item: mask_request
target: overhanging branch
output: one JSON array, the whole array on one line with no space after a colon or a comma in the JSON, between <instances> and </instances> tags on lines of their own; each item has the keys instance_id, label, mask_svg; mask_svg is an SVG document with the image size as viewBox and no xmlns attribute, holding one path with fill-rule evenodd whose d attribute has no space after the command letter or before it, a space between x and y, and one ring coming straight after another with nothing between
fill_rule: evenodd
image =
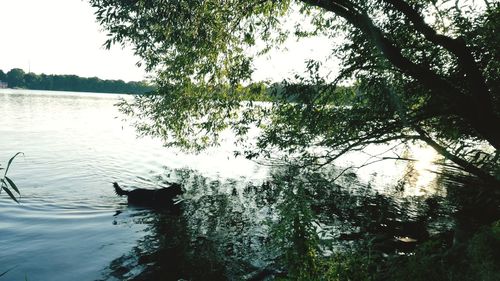
<instances>
[{"instance_id":1,"label":"overhanging branch","mask_svg":"<svg viewBox=\"0 0 500 281\"><path fill-rule=\"evenodd\" d=\"M500 117L492 109L492 105L488 90L482 86L485 82L477 69L477 65L467 48L464 42L460 42L462 47L453 47L455 51L459 53L462 64L461 68L467 69L472 72L468 75L469 87L465 92L431 70L431 69L415 63L403 55L403 50L399 47L378 27L373 22L369 16L365 11L353 10L348 10L349 6L343 5L345 1L311 0L302 0L302 2L321 8L334 13L343 18L350 24L361 31L365 35L366 39L372 42L387 60L402 72L417 80L430 90L439 101L449 104L453 114L459 116L468 122L476 131L480 136L486 140L497 149L500 149L500 130L490 124L500 124ZM420 24L420 28L431 35L424 25ZM434 36L443 42L449 40L438 37L436 33ZM479 85L477 89L473 86ZM475 97L472 93L477 93ZM397 1L395 0L385 0L388 1Z\"/></svg>"},{"instance_id":2,"label":"overhanging branch","mask_svg":"<svg viewBox=\"0 0 500 281\"><path fill-rule=\"evenodd\" d=\"M471 85L470 86L474 89L478 96L480 103L484 110L491 110L492 103L490 94L486 85L485 80L479 69L471 52L462 38L453 38L437 33L436 30L427 24L421 14L405 1L401 0L383 0L392 5L395 9L404 14L413 25L416 31L420 32L429 41L444 48L456 56L460 65L462 70L466 73L465 77Z\"/></svg>"},{"instance_id":3,"label":"overhanging branch","mask_svg":"<svg viewBox=\"0 0 500 281\"><path fill-rule=\"evenodd\" d=\"M499 181L493 176L472 164L462 159L451 153L444 147L432 139L427 132L425 132L420 126L415 126L415 131L420 134L420 139L425 142L439 153L445 157L463 168L467 172L475 175L481 178L487 182L498 185Z\"/></svg>"}]
</instances>

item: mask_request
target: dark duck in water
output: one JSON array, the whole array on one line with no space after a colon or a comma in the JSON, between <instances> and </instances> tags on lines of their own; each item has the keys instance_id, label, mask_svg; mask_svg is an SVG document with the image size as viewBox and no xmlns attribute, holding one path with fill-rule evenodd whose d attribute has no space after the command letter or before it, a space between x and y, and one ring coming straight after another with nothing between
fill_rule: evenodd
<instances>
[{"instance_id":1,"label":"dark duck in water","mask_svg":"<svg viewBox=\"0 0 500 281\"><path fill-rule=\"evenodd\" d=\"M172 209L178 205L172 200L183 193L183 190L180 184L173 183L168 187L160 189L155 190L151 190L139 188L129 191L123 189L119 186L117 182L113 182L113 186L117 195L122 196L126 195L128 198L128 203L132 205L154 208L159 208Z\"/></svg>"}]
</instances>

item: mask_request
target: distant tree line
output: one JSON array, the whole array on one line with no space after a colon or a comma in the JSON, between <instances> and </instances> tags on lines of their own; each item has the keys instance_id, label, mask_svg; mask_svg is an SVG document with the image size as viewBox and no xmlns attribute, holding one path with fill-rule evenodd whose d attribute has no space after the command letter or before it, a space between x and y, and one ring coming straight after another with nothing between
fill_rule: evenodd
<instances>
[{"instance_id":1,"label":"distant tree line","mask_svg":"<svg viewBox=\"0 0 500 281\"><path fill-rule=\"evenodd\" d=\"M0 69L0 81L6 82L9 88L22 88L38 90L72 91L81 92L114 93L141 94L151 91L155 88L144 82L125 82L121 80L102 80L96 77L86 78L73 75L50 75L42 74L26 73L21 69L15 68L5 73Z\"/></svg>"}]
</instances>

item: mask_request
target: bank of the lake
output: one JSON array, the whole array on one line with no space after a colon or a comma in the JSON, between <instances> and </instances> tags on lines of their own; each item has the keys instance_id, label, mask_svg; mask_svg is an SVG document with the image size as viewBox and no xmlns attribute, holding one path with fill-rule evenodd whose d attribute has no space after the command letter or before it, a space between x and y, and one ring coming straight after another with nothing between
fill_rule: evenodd
<instances>
[{"instance_id":1,"label":"bank of the lake","mask_svg":"<svg viewBox=\"0 0 500 281\"><path fill-rule=\"evenodd\" d=\"M56 91L70 91L79 92L102 93L135 94L143 94L154 90L154 87L145 81L132 81L126 82L122 80L107 80L94 77L80 77L76 75L66 75L40 74L36 74L31 72L25 73L22 69L14 68L5 73L0 68L0 89L5 88Z\"/></svg>"}]
</instances>

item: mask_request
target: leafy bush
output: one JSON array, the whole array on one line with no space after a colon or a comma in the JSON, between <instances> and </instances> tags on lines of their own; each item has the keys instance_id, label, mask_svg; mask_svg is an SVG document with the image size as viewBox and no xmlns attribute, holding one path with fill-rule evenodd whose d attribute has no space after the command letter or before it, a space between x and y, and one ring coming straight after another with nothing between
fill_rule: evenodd
<instances>
[{"instance_id":1,"label":"leafy bush","mask_svg":"<svg viewBox=\"0 0 500 281\"><path fill-rule=\"evenodd\" d=\"M487 281L500 280L500 220L491 225L482 227L464 244L455 245L451 248L445 247L443 241L439 239L432 239L419 246L413 255L406 257L399 257L389 262L390 273L388 280L413 280L417 281L446 280L456 280L473 281L478 280Z\"/></svg>"}]
</instances>

